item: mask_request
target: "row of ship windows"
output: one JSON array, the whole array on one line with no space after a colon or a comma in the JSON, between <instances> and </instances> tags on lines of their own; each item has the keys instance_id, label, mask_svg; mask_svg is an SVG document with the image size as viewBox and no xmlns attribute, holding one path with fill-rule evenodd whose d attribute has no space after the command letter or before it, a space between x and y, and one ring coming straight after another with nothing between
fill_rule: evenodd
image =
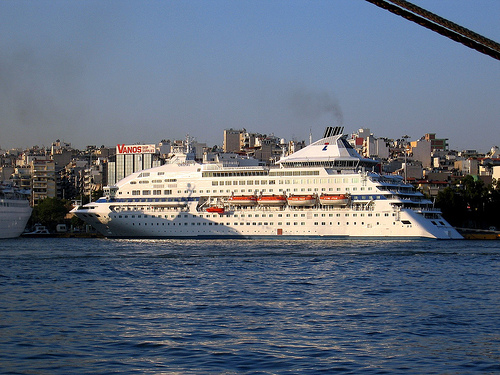
<instances>
[{"instance_id":1,"label":"row of ship windows","mask_svg":"<svg viewBox=\"0 0 500 375\"><path fill-rule=\"evenodd\" d=\"M149 172L141 172L138 177L139 178L141 178L150 177L151 173ZM173 182L178 181L175 179L165 179L166 182ZM162 176L166 173L164 172L157 172L156 175L161 176Z\"/></svg>"},{"instance_id":2,"label":"row of ship windows","mask_svg":"<svg viewBox=\"0 0 500 375\"><path fill-rule=\"evenodd\" d=\"M265 185L269 184L270 185L274 185L276 184L275 180L242 180L238 181L212 181L212 186L235 185ZM283 184L283 182L279 180L280 184Z\"/></svg>"},{"instance_id":3,"label":"row of ship windows","mask_svg":"<svg viewBox=\"0 0 500 375\"><path fill-rule=\"evenodd\" d=\"M361 181L359 177L349 178L343 177L341 178L297 179L278 180L278 184L318 184L316 183L325 184L339 184L341 183L346 184L348 183L357 184ZM277 184L275 180L230 180L228 181L212 181L212 186L225 185L268 185L266 184L273 185ZM160 179L156 180L151 181L147 180L131 181L130 184L136 184L137 182L140 184L147 184L151 183L156 184L166 182L172 183L178 181L175 179L167 179L163 180Z\"/></svg>"},{"instance_id":4,"label":"row of ship windows","mask_svg":"<svg viewBox=\"0 0 500 375\"><path fill-rule=\"evenodd\" d=\"M335 188L331 187L328 188L329 191L335 191L333 190L339 191L343 190L352 191L358 191L358 186L354 186L350 187L348 186L343 188L339 187ZM302 188L299 190L304 192L307 191L319 191L319 188L314 188L308 187L310 188ZM360 192L361 191L365 191L366 190L371 191L374 189L371 187L363 187L359 187ZM289 188L279 188L278 191L291 191L291 189ZM326 191L326 187L322 187L320 191ZM296 188L293 188L294 192L300 191ZM238 191L237 189L235 190L225 190L228 191ZM178 193L181 193L181 190L178 190ZM249 192L254 190L248 189ZM217 190L213 190L213 192L217 192ZM223 192L223 189L218 191ZM273 191L271 188L269 191ZM192 191L196 193L196 190ZM200 190L201 193L204 190ZM211 190L207 190L208 193ZM240 190L243 192L246 190Z\"/></svg>"},{"instance_id":5,"label":"row of ship windows","mask_svg":"<svg viewBox=\"0 0 500 375\"><path fill-rule=\"evenodd\" d=\"M161 180L163 179L159 179L157 180L152 180L151 182L154 183L162 183L166 182L169 183L173 183L177 182L177 179L167 179ZM131 181L130 184L137 184L135 183L144 184L149 184L150 182L149 180L140 180L138 181Z\"/></svg>"},{"instance_id":6,"label":"row of ship windows","mask_svg":"<svg viewBox=\"0 0 500 375\"><path fill-rule=\"evenodd\" d=\"M439 221L439 224L443 226L445 226L445 223L443 221ZM431 221L431 223L437 226L438 225L435 221Z\"/></svg>"},{"instance_id":7,"label":"row of ship windows","mask_svg":"<svg viewBox=\"0 0 500 375\"><path fill-rule=\"evenodd\" d=\"M347 183L357 184L361 181L359 177L353 178L323 178L315 179L294 179L278 180L277 184L281 185L294 184L298 185L311 184L349 184ZM273 180L228 180L226 181L212 181L212 186L233 185L275 185L277 181Z\"/></svg>"},{"instance_id":8,"label":"row of ship windows","mask_svg":"<svg viewBox=\"0 0 500 375\"><path fill-rule=\"evenodd\" d=\"M28 206L27 199L25 202L20 200L19 202L6 202L0 201L0 206L7 207L24 207Z\"/></svg>"},{"instance_id":9,"label":"row of ship windows","mask_svg":"<svg viewBox=\"0 0 500 375\"><path fill-rule=\"evenodd\" d=\"M308 176L319 175L319 171L277 171L269 172L264 170L260 171L249 171L246 170L242 171L220 172L217 171L213 172L212 171L208 172L202 172L202 177L236 177L259 176Z\"/></svg>"},{"instance_id":10,"label":"row of ship windows","mask_svg":"<svg viewBox=\"0 0 500 375\"><path fill-rule=\"evenodd\" d=\"M304 226L307 224L304 222L284 222L277 222L276 224L272 222L257 222L249 223L251 222L244 223L240 223L236 222L232 223L211 223L213 222L205 223L193 223L192 221L191 226L198 225L196 226L204 225L213 226L221 225L234 226L248 226L252 225L259 226L265 225L264 226L280 226L287 225L285 226L295 225L299 225ZM316 226L320 225L324 226L328 225L332 226L333 225L350 225L349 222L340 223L342 222L332 223L334 222L314 222L313 224ZM190 223L174 223L166 222L167 226L188 226ZM154 223L142 223L142 225L147 226L154 226ZM358 225L358 222L353 222L352 225ZM365 225L365 222L360 222L359 225ZM375 225L380 225L380 222L376 222ZM156 227L160 225L160 223L156 223ZM135 227L136 222L131 224ZM141 226L141 223L137 223L138 226ZM161 223L162 226L165 226L165 223ZM397 224L393 221L393 225Z\"/></svg>"},{"instance_id":11,"label":"row of ship windows","mask_svg":"<svg viewBox=\"0 0 500 375\"><path fill-rule=\"evenodd\" d=\"M202 172L202 177L237 177L260 176L306 176L319 175L319 171L273 171L269 172L264 170L260 171L242 170L244 171L229 171L231 172L208 171ZM151 172L141 172L138 177L141 178L151 177ZM323 164L320 162L312 162L310 163L300 163L307 166L319 166ZM342 166L355 166L357 162L346 162L344 161ZM165 182L175 182L177 179L165 179ZM164 172L157 172L157 175L160 176L164 175Z\"/></svg>"},{"instance_id":12,"label":"row of ship windows","mask_svg":"<svg viewBox=\"0 0 500 375\"><path fill-rule=\"evenodd\" d=\"M153 217L162 218L162 217L167 218L170 216L170 218L177 218L183 215L145 215L130 215L130 218L143 218ZM334 214L330 213L327 217L357 217L358 214L348 214L350 213L342 214L338 213ZM199 215L198 218L216 218L219 216L215 214L209 214L205 215ZM111 215L112 218L129 218L129 215ZM254 215L250 214L246 215L243 214L239 217L259 217L259 213ZM291 217L291 214L277 214L277 217ZM326 214L314 214L313 217L326 217ZM184 215L184 218L193 218L193 215ZM365 215L368 217L372 217L373 216L372 212ZM375 217L379 217L382 215L379 213L374 213ZM384 213L383 216L388 217L391 215L388 213ZM358 215L360 217L365 217L364 213ZM267 217L275 217L273 214L269 214ZM299 214L293 214L293 217L299 217ZM300 217L305 217L305 214L300 214ZM392 212L392 216L396 216L396 214ZM267 216L263 213L262 218ZM234 217L238 217L238 215L234 215Z\"/></svg>"},{"instance_id":13,"label":"row of ship windows","mask_svg":"<svg viewBox=\"0 0 500 375\"><path fill-rule=\"evenodd\" d=\"M213 226L222 225L226 225L230 226L231 225L238 226L238 225L242 226L246 225L247 226L254 225L274 226L272 225L282 226L283 222L277 222L276 224L272 222L249 222L243 223L233 222L232 224L229 222L225 223L209 222L198 223L191 222L191 226L198 225L196 226L205 225ZM187 226L190 224L186 222L183 223L166 222L167 226ZM315 222L312 224L316 226L320 225L327 225L327 222ZM294 221L293 225L306 225L306 222L299 222ZM344 225L350 225L350 222L346 222L342 223L337 221L337 226ZM403 220L401 224L411 225L411 222L407 220ZM122 218L122 215L111 215L112 218ZM286 226L292 225L292 222L284 222ZM156 223L149 223L149 224L150 226L154 226ZM336 225L332 222L329 222L328 225ZM143 223L141 224L145 226L149 225L148 223ZM353 222L352 225L357 225L357 222ZM361 222L360 225L365 225L365 222ZM380 225L380 222L376 222L375 225ZM132 225L135 226L136 222L132 222ZM161 225L165 226L165 222L162 222ZM383 216L390 216L387 213ZM125 218L128 218L128 215L124 215ZM131 215L132 219L136 215ZM139 219L142 215L137 215ZM136 223L139 227L141 223L140 223ZM394 220L393 225L397 224ZM156 226L160 225L157 221ZM380 216L380 214L376 214L376 216ZM366 225L370 226L373 224L368 224ZM445 224L441 222L442 226ZM433 224L437 225L434 221ZM338 213L337 216L341 216ZM348 214L344 215L348 217ZM372 216L369 213L368 216ZM144 217L148 217L145 214ZM164 216L167 217L167 215Z\"/></svg>"},{"instance_id":14,"label":"row of ship windows","mask_svg":"<svg viewBox=\"0 0 500 375\"><path fill-rule=\"evenodd\" d=\"M153 195L157 196L164 195L172 195L173 191L169 189L167 190L163 190L163 195L161 189L155 189L153 190L132 190L132 195L136 196L139 195ZM245 193L245 189L241 189L239 192L237 188L236 190L199 190L200 194L206 193L210 194L211 193ZM320 191L319 188L303 188L299 190L294 188L294 192L316 192ZM182 194L197 193L196 189L192 191L186 190L177 190L177 194ZM343 190L340 188L329 188L328 191L335 191L339 192ZM348 192L353 191L357 191L357 187L343 189ZM290 192L290 189L279 189L280 192ZM255 191L252 189L248 189L247 193L252 193ZM359 190L363 191L366 189L362 186ZM371 191L373 187L368 187L367 190ZM321 188L322 192L326 191L326 188ZM274 189L269 189L269 192L272 193ZM266 188L261 191L266 193ZM119 192L120 194L123 192Z\"/></svg>"},{"instance_id":15,"label":"row of ship windows","mask_svg":"<svg viewBox=\"0 0 500 375\"><path fill-rule=\"evenodd\" d=\"M163 182L176 182L176 180L174 179L166 179L164 180L152 180L151 183L156 184L163 184ZM130 184L138 184L136 183L143 184L150 184L150 181L146 180L140 180L138 181L130 181ZM175 183L174 185L176 185Z\"/></svg>"}]
</instances>

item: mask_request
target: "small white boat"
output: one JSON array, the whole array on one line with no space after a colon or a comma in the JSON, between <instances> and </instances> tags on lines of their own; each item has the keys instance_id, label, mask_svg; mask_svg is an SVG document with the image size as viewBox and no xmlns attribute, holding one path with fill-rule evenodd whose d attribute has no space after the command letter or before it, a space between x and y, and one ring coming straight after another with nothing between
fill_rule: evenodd
<instances>
[{"instance_id":1,"label":"small white boat","mask_svg":"<svg viewBox=\"0 0 500 375\"><path fill-rule=\"evenodd\" d=\"M46 237L51 235L51 234L48 229L44 226L40 224L35 224L33 231L25 233L22 234L23 237Z\"/></svg>"}]
</instances>

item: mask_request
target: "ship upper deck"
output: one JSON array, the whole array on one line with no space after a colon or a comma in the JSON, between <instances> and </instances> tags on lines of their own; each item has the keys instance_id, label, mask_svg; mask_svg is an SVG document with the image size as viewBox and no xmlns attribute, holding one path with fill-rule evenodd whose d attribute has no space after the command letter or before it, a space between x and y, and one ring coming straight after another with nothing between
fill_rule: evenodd
<instances>
[{"instance_id":1,"label":"ship upper deck","mask_svg":"<svg viewBox=\"0 0 500 375\"><path fill-rule=\"evenodd\" d=\"M377 164L375 160L364 158L349 144L344 135L334 135L336 136L325 137L294 153L279 160L277 164L283 167L295 167L322 166L336 168L353 168L361 166L371 167Z\"/></svg>"}]
</instances>

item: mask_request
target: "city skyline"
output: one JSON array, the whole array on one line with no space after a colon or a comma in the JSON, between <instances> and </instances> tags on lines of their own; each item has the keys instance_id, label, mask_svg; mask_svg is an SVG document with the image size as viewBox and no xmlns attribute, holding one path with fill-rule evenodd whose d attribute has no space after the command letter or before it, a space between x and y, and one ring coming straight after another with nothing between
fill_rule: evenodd
<instances>
[{"instance_id":1,"label":"city skyline","mask_svg":"<svg viewBox=\"0 0 500 375\"><path fill-rule=\"evenodd\" d=\"M187 134L208 145L222 145L222 130L232 128L265 134L273 133L288 139L308 140L310 130L317 140L327 125L342 125L349 134L360 128L369 128L378 137L399 138L407 133L413 141L430 132L449 139L451 149L476 149L482 153L500 143L498 135L500 79L500 62L383 10L363 0L268 2L242 1L131 2L4 1L0 5L0 44L3 52L0 61L0 99L1 129L0 146L4 148L26 148L37 144L48 146L58 138L80 149L90 145L113 147L117 144L155 143L162 139L182 139ZM500 3L493 1L448 1L412 0L415 4L496 41L500 40L497 18L500 13Z\"/></svg>"},{"instance_id":2,"label":"city skyline","mask_svg":"<svg viewBox=\"0 0 500 375\"><path fill-rule=\"evenodd\" d=\"M143 142L130 142L130 143L116 142L108 145L104 144L93 144L80 147L75 146L70 140L56 139L49 144L35 144L25 147L3 147L0 143L0 152L7 152L10 150L22 150L26 151L36 149L40 151L50 151L54 146L58 149L72 149L78 151L84 151L90 148L95 150L102 149L116 149L117 154L122 153L137 153L135 148L147 150L146 153L155 153L161 148L162 142L166 141L170 144L174 145L179 143L186 144L187 139L197 145L202 145L207 148L218 147L220 151L224 150L224 140L217 144L208 144L200 140L196 137L188 134L183 138L165 138L161 140L152 141L147 144ZM469 148L458 149L451 147L449 139L433 132L429 132L421 136L414 139L407 135L395 137L391 137L374 133L372 129L366 128L361 128L349 133L344 131L343 133L353 146L356 139L360 138L368 141L366 135L367 130L372 138L370 142L381 140L387 141L394 145L406 143L410 144L419 141L433 139L439 139L444 145L446 150L450 152L473 152L486 155L492 152L498 152L499 147L495 145L488 148L480 149L475 149ZM268 139L277 138L276 145L283 140L286 142L303 143L307 145L325 136L324 134L308 139L292 139L270 132L266 134L257 133L246 129L226 129L255 135L257 138L264 137ZM356 142L356 149L358 145Z\"/></svg>"}]
</instances>

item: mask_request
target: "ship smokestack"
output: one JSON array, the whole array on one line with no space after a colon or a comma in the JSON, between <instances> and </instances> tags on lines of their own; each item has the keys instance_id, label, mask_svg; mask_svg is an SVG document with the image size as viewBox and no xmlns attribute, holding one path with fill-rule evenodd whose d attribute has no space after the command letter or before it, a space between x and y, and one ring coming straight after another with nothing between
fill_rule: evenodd
<instances>
[{"instance_id":1,"label":"ship smokestack","mask_svg":"<svg viewBox=\"0 0 500 375\"><path fill-rule=\"evenodd\" d=\"M336 136L343 133L344 127L338 126L334 126L336 127L327 127L325 130L323 138L331 137L332 136Z\"/></svg>"}]
</instances>

